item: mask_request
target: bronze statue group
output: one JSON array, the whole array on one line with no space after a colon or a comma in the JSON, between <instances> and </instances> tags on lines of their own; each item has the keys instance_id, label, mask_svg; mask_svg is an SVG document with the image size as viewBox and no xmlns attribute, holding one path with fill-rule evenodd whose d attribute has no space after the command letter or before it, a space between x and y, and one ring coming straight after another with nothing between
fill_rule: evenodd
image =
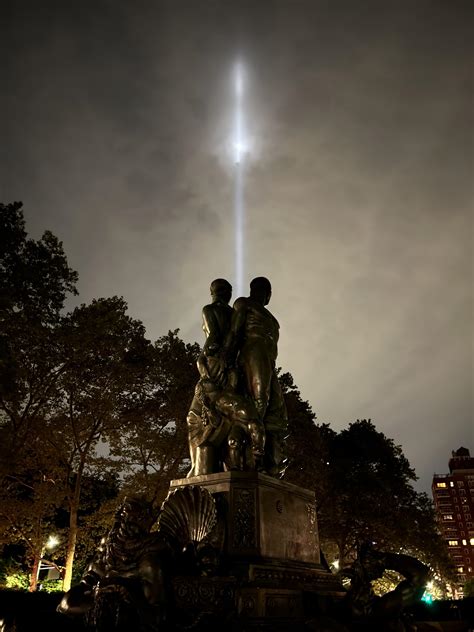
<instances>
[{"instance_id":1,"label":"bronze statue group","mask_svg":"<svg viewBox=\"0 0 474 632\"><path fill-rule=\"evenodd\" d=\"M206 340L198 362L200 377L187 419L191 462L189 477L229 470L257 470L276 476L283 474L286 464L284 444L287 434L288 422L285 404L275 367L279 330L279 323L267 308L271 295L271 284L265 277L257 277L251 281L249 297L238 298L231 309L229 305L233 288L225 279L215 279L210 286L212 301L202 309L203 324Z\"/></svg>"}]
</instances>

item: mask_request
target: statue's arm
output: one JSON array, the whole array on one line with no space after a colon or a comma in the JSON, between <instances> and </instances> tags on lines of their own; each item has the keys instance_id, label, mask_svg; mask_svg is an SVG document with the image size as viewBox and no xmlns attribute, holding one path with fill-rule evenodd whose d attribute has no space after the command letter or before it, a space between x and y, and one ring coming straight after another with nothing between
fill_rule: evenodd
<instances>
[{"instance_id":1,"label":"statue's arm","mask_svg":"<svg viewBox=\"0 0 474 632\"><path fill-rule=\"evenodd\" d=\"M230 328L223 345L224 354L228 358L230 362L233 362L237 353L238 348L244 329L247 316L247 302L245 298L238 298L233 305L233 311Z\"/></svg>"},{"instance_id":2,"label":"statue's arm","mask_svg":"<svg viewBox=\"0 0 474 632\"><path fill-rule=\"evenodd\" d=\"M397 572L412 584L422 588L428 579L429 573L429 568L417 559L409 555L397 553L388 553L386 552L381 554L386 564L386 568Z\"/></svg>"},{"instance_id":3,"label":"statue's arm","mask_svg":"<svg viewBox=\"0 0 474 632\"><path fill-rule=\"evenodd\" d=\"M393 590L389 592L377 599L374 604L373 611L374 615L378 616L391 615L389 616L399 615L405 607L406 608L420 600L422 596L429 577L429 568L417 559L407 555L391 553L379 553L384 563L386 569L394 570L406 578Z\"/></svg>"},{"instance_id":4,"label":"statue's arm","mask_svg":"<svg viewBox=\"0 0 474 632\"><path fill-rule=\"evenodd\" d=\"M203 324L203 328L207 335L206 341L203 348L204 355L214 355L219 349L222 342L220 336L219 325L211 306L205 306L202 311Z\"/></svg>"}]
</instances>

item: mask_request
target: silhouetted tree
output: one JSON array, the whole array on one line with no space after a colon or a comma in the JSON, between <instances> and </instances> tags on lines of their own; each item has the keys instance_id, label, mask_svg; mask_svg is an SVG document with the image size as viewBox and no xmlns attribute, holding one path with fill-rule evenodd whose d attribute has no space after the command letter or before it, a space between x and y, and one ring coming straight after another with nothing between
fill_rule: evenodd
<instances>
[{"instance_id":1,"label":"silhouetted tree","mask_svg":"<svg viewBox=\"0 0 474 632\"><path fill-rule=\"evenodd\" d=\"M98 460L104 461L104 456L98 455L96 449L100 441L109 441L122 432L123 394L133 392L147 366L150 343L144 338L144 325L126 314L127 306L122 298L115 297L107 299L98 299L87 305L82 305L66 316L61 326L61 354L66 360L58 382L58 393L49 417L44 426L44 440L52 451L56 462L62 467L68 490L69 528L64 580L64 590L69 589L72 575L72 567L77 536L83 477Z\"/></svg>"},{"instance_id":2,"label":"silhouetted tree","mask_svg":"<svg viewBox=\"0 0 474 632\"><path fill-rule=\"evenodd\" d=\"M57 383L67 361L61 354L58 343L58 331L63 305L68 294L76 294L77 273L69 267L60 241L47 230L39 241L27 237L21 202L6 205L0 204L0 482L0 538L20 538L27 547L27 553L33 565L31 588L33 588L46 530L64 491L52 472L53 462L46 456L46 448L40 437L46 419L57 394Z\"/></svg>"},{"instance_id":3,"label":"silhouetted tree","mask_svg":"<svg viewBox=\"0 0 474 632\"><path fill-rule=\"evenodd\" d=\"M323 533L331 534L338 547L341 564L345 563L356 550L358 545L365 540L375 540L384 546L393 542L396 520L401 508L414 501L417 495L410 482L415 480L415 474L399 447L377 430L370 420L362 420L350 424L348 428L337 434L331 443L329 458L329 484L331 491L331 501L323 505L320 514L320 527Z\"/></svg>"},{"instance_id":4,"label":"silhouetted tree","mask_svg":"<svg viewBox=\"0 0 474 632\"><path fill-rule=\"evenodd\" d=\"M148 370L142 376L139 387L132 393L127 393L124 398L125 415L121 433L116 435L111 442L111 450L113 455L120 459L121 466L125 472L125 486L145 493L154 501L162 500L167 493L170 479L184 476L189 466L186 418L198 377L196 362L200 349L197 343L187 344L181 340L176 329L158 339L152 348L149 357Z\"/></svg>"},{"instance_id":5,"label":"silhouetted tree","mask_svg":"<svg viewBox=\"0 0 474 632\"><path fill-rule=\"evenodd\" d=\"M327 424L316 424L316 416L309 403L301 398L301 394L290 373L284 373L279 376L288 412L289 426L288 449L289 465L285 473L285 480L301 486L313 489L316 494L316 501L318 509L324 502L329 492L328 487L328 475L329 455L331 443L336 434Z\"/></svg>"},{"instance_id":6,"label":"silhouetted tree","mask_svg":"<svg viewBox=\"0 0 474 632\"><path fill-rule=\"evenodd\" d=\"M313 475L323 478L323 485L319 478L314 480L311 488L321 490L318 512L320 535L324 545L336 545L340 566L349 563L355 556L360 545L365 541L374 541L379 549L396 552L403 551L412 554L442 573L449 574L450 565L444 543L437 529L432 504L426 494L417 492L412 485L417 477L400 447L378 430L370 420L357 420L339 433L323 430L324 438L319 437L315 443L315 450L310 446L301 445L308 455L321 452L321 441L324 448L322 453L327 461L325 470L319 458L320 468L306 469Z\"/></svg>"},{"instance_id":7,"label":"silhouetted tree","mask_svg":"<svg viewBox=\"0 0 474 632\"><path fill-rule=\"evenodd\" d=\"M0 475L4 474L18 457L29 436L42 421L50 406L57 380L64 367L64 359L59 356L56 339L57 327L67 294L76 294L77 273L69 267L60 241L50 232L46 231L40 240L34 240L27 237L22 210L20 202L7 205L0 204L0 464Z\"/></svg>"}]
</instances>

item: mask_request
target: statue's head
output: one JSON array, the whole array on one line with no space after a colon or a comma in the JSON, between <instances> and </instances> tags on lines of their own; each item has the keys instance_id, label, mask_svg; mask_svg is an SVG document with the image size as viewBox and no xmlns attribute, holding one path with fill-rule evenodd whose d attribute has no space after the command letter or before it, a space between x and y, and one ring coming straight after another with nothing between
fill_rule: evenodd
<instances>
[{"instance_id":1,"label":"statue's head","mask_svg":"<svg viewBox=\"0 0 474 632\"><path fill-rule=\"evenodd\" d=\"M269 303L271 297L272 291L271 285L269 280L265 277L256 277L251 281L250 286L250 297L253 298L266 305Z\"/></svg>"},{"instance_id":2,"label":"statue's head","mask_svg":"<svg viewBox=\"0 0 474 632\"><path fill-rule=\"evenodd\" d=\"M213 280L210 287L210 292L213 300L219 299L227 303L230 301L232 294L232 286L227 280L220 278Z\"/></svg>"}]
</instances>

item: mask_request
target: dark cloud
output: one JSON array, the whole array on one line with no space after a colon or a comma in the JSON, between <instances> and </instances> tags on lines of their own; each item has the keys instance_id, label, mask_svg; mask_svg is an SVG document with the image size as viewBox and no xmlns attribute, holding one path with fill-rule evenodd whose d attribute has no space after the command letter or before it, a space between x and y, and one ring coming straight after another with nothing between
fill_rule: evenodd
<instances>
[{"instance_id":1,"label":"dark cloud","mask_svg":"<svg viewBox=\"0 0 474 632\"><path fill-rule=\"evenodd\" d=\"M122 294L154 338L178 326L187 340L201 339L199 310L207 299L209 281L218 276L233 278L233 178L227 149L232 123L230 72L237 56L243 60L248 75L247 124L253 143L245 171L247 278L266 273L274 284L272 308L282 324L280 363L291 372L320 418L340 428L355 418L368 417L403 447L427 487L432 470L445 470L450 450L466 443L474 452L472 345L472 213L471 16L469 3L460 1L380 2L323 1L195 2L96 1L48 2L12 2L2 41L7 51L3 85L1 197L24 200L29 229L36 235L48 227L63 239L72 265L80 271L81 301L100 295Z\"/></svg>"}]
</instances>

